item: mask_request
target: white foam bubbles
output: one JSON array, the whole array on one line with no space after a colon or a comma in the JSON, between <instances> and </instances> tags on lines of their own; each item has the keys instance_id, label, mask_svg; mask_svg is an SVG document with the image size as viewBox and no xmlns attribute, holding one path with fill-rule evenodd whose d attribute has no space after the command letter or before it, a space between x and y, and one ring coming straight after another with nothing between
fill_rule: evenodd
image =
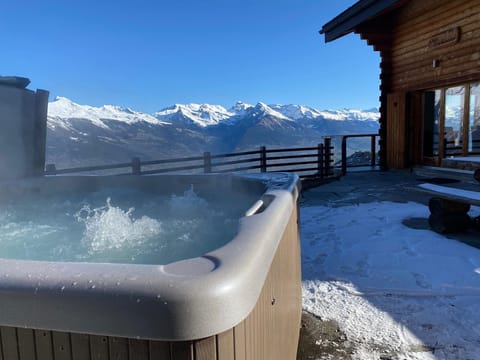
<instances>
[{"instance_id":1,"label":"white foam bubbles","mask_svg":"<svg viewBox=\"0 0 480 360\"><path fill-rule=\"evenodd\" d=\"M32 195L17 202L0 204L0 257L7 258L55 261L155 264L165 264L175 261L200 256L225 244L236 234L238 227L238 218L251 205L251 201L243 195L239 197L220 196L216 197L207 192L204 198L201 193L191 187L176 193L151 193L129 188L104 188L88 193L61 194L47 197Z\"/></svg>"},{"instance_id":2,"label":"white foam bubbles","mask_svg":"<svg viewBox=\"0 0 480 360\"><path fill-rule=\"evenodd\" d=\"M171 215L175 217L177 216L184 217L201 217L204 212L211 212L209 204L206 200L198 196L194 189L192 184L189 189L184 192L183 195L178 196L174 194L170 197L167 203Z\"/></svg>"},{"instance_id":3,"label":"white foam bubbles","mask_svg":"<svg viewBox=\"0 0 480 360\"><path fill-rule=\"evenodd\" d=\"M107 197L106 206L91 209L89 204L83 206L75 215L76 220L85 224L84 235L82 241L89 249L93 253L122 248L140 245L153 237L159 236L163 230L160 222L147 216L143 216L135 220L133 215L135 208L130 208L126 211L112 205L110 198Z\"/></svg>"}]
</instances>

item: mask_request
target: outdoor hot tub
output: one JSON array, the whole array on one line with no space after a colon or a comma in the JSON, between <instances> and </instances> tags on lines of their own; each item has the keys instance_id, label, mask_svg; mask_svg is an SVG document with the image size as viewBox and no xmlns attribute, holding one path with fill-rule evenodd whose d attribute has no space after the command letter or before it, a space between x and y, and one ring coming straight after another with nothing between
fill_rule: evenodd
<instances>
[{"instance_id":1,"label":"outdoor hot tub","mask_svg":"<svg viewBox=\"0 0 480 360\"><path fill-rule=\"evenodd\" d=\"M296 175L280 173L253 175L72 176L58 176L2 182L0 193L0 340L3 359L296 359L301 313L301 278L297 207L299 182Z\"/></svg>"}]
</instances>

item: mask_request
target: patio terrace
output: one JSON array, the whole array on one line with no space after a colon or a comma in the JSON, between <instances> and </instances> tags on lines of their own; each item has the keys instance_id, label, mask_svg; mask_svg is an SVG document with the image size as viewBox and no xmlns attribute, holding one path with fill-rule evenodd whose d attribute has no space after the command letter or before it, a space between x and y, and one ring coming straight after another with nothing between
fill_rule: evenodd
<instances>
[{"instance_id":1,"label":"patio terrace","mask_svg":"<svg viewBox=\"0 0 480 360\"><path fill-rule=\"evenodd\" d=\"M477 311L480 301L480 237L478 231L471 229L464 233L443 235L430 231L428 223L429 210L427 204L431 196L411 189L428 179L409 171L390 171L386 172L360 172L350 173L339 180L303 192L301 202L301 218L303 294L304 319L298 359L477 359L480 343L480 316ZM470 216L480 216L480 207L471 207Z\"/></svg>"}]
</instances>

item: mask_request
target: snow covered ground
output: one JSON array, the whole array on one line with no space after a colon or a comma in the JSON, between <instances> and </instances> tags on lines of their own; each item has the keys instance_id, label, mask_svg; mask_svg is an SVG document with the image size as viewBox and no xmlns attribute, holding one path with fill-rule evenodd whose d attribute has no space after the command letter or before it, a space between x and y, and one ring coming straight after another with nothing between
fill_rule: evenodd
<instances>
[{"instance_id":1,"label":"snow covered ground","mask_svg":"<svg viewBox=\"0 0 480 360\"><path fill-rule=\"evenodd\" d=\"M333 185L332 192L337 196L330 196L327 184L320 194L306 193L306 197L317 197L316 201L306 201L301 208L301 223L304 309L318 316L323 320L335 320L354 349L353 359L480 359L480 250L465 244L430 231L426 220L429 215L428 206L412 201L402 202L380 201L381 189L377 188L371 202L365 201L366 197L375 190L375 183L367 181L357 187L349 185L344 193L334 192L341 188L342 183ZM480 215L480 208L473 206L470 215ZM402 196L401 190L396 189L396 196ZM410 194L407 198L415 199L415 195Z\"/></svg>"}]
</instances>

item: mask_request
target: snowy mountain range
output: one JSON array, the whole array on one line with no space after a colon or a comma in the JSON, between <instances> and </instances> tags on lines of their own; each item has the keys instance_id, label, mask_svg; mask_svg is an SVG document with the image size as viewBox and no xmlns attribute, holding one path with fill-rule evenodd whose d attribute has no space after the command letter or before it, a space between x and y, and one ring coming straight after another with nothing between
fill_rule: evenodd
<instances>
[{"instance_id":1,"label":"snowy mountain range","mask_svg":"<svg viewBox=\"0 0 480 360\"><path fill-rule=\"evenodd\" d=\"M141 113L128 108L109 105L98 107L78 104L64 97L57 97L54 101L49 103L47 130L47 163L53 163L59 168L88 165L104 164L129 161L132 157L137 156L144 160L197 155L207 151L219 153L249 150L263 145L269 147L306 146L315 145L321 142L324 135L338 135L356 133L377 133L379 114L377 109L365 110L335 110L321 111L302 105L269 105L262 103L254 105L238 102L232 107L228 109L218 105L198 104L176 104L152 114Z\"/></svg>"}]
</instances>

